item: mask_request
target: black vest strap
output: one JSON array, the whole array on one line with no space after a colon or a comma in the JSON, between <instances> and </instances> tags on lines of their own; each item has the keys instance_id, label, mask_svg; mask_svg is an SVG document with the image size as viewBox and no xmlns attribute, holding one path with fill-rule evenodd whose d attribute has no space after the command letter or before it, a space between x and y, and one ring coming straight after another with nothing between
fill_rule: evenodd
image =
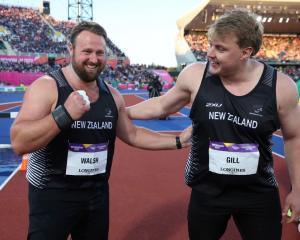
<instances>
[{"instance_id":1,"label":"black vest strap","mask_svg":"<svg viewBox=\"0 0 300 240\"><path fill-rule=\"evenodd\" d=\"M276 70L272 67L268 65L264 64L266 68L264 74L262 84L266 85L270 87L274 86L273 85L274 74L276 74Z\"/></svg>"},{"instance_id":2,"label":"black vest strap","mask_svg":"<svg viewBox=\"0 0 300 240\"><path fill-rule=\"evenodd\" d=\"M68 84L63 74L61 69L57 70L56 70L49 73L49 77L50 76L55 79L56 79L59 87L64 87L68 86Z\"/></svg>"}]
</instances>

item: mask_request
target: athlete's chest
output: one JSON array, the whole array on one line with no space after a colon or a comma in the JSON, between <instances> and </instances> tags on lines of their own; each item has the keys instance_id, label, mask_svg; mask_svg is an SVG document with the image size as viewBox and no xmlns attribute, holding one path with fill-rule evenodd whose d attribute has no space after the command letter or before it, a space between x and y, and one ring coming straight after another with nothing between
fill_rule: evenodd
<instances>
[{"instance_id":1,"label":"athlete's chest","mask_svg":"<svg viewBox=\"0 0 300 240\"><path fill-rule=\"evenodd\" d=\"M72 126L71 124L71 129L93 130L112 130L116 128L117 121L118 115L115 104L111 101L103 101L103 98L102 101L98 101L94 103L91 104L91 108L90 111L86 112L79 120L73 122Z\"/></svg>"},{"instance_id":2,"label":"athlete's chest","mask_svg":"<svg viewBox=\"0 0 300 240\"><path fill-rule=\"evenodd\" d=\"M212 126L219 129L222 127L226 127L238 129L242 129L245 131L274 131L275 127L276 114L274 100L273 96L266 95L264 91L253 91L249 94L242 96L236 96L225 90L220 86L211 86L209 87L205 87L201 89L196 100L196 107L193 109L194 113L194 118L208 126Z\"/></svg>"}]
</instances>

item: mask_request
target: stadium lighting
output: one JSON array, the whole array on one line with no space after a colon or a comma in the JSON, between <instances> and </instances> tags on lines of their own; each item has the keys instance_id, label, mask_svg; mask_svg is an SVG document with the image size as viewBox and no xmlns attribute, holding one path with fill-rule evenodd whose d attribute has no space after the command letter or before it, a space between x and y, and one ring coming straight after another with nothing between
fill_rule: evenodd
<instances>
[{"instance_id":1,"label":"stadium lighting","mask_svg":"<svg viewBox=\"0 0 300 240\"><path fill-rule=\"evenodd\" d=\"M93 20L93 5L92 0L68 0L68 19L75 20L78 22L83 21L89 20Z\"/></svg>"},{"instance_id":2,"label":"stadium lighting","mask_svg":"<svg viewBox=\"0 0 300 240\"><path fill-rule=\"evenodd\" d=\"M262 20L262 16L258 16L257 19L257 21L261 22Z\"/></svg>"}]
</instances>

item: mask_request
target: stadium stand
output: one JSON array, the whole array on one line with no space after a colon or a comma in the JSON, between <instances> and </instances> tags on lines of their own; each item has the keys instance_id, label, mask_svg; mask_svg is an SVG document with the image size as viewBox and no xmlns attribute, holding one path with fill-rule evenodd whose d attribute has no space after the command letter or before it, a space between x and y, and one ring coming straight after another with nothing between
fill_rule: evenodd
<instances>
[{"instance_id":1,"label":"stadium stand","mask_svg":"<svg viewBox=\"0 0 300 240\"><path fill-rule=\"evenodd\" d=\"M227 9L235 7L246 7L260 14L266 30L263 46L256 57L278 67L282 71L288 73L295 81L299 81L300 71L300 41L299 37L300 29L299 24L300 20L296 12L299 7L298 1L263 1L259 3L253 0L240 2L235 0L222 1L221 5L219 1L211 0L204 0L197 8L181 18L177 22L179 30L176 47L176 55L179 69L188 64L195 61L206 61L206 53L208 46L206 34L207 26L220 16ZM66 45L67 38L75 22L69 21L58 21L48 14L44 14L37 9L14 6L0 5L0 80L2 84L15 85L28 85L37 77L54 69L65 65L68 61ZM108 43L109 65L102 74L103 78L114 86L136 86L145 89L153 74L153 69L167 69L161 66L131 65L128 57L109 38ZM14 82L10 82L9 78L14 78ZM282 15L283 22L279 23ZM176 73L171 75L176 78ZM276 20L277 24L271 23Z\"/></svg>"},{"instance_id":2,"label":"stadium stand","mask_svg":"<svg viewBox=\"0 0 300 240\"><path fill-rule=\"evenodd\" d=\"M13 85L19 85L21 84L28 85L39 76L61 66L67 65L68 59L66 46L68 36L75 22L69 21L60 21L55 19L49 15L41 12L37 9L15 6L0 5L0 80L2 84ZM134 85L140 88L147 88L147 83L151 80L151 76L155 73L151 70L164 68L160 66L131 65L128 58L109 38L107 42L108 48L108 61L109 65L103 73L103 77L110 83L117 87L118 85L128 87Z\"/></svg>"},{"instance_id":3,"label":"stadium stand","mask_svg":"<svg viewBox=\"0 0 300 240\"><path fill-rule=\"evenodd\" d=\"M194 9L177 20L178 31L176 47L176 56L178 65L177 67L179 71L188 64L197 61L206 61L206 55L209 43L208 44L207 33L208 26L221 16L227 10L235 8L245 8L250 10L258 15L264 26L265 32L262 47L255 57L261 61L264 61L291 76L296 82L300 81L300 2L296 0L283 0L279 1L271 0L260 1L250 0L245 1L229 0L225 1L209 0L204 0Z\"/></svg>"}]
</instances>

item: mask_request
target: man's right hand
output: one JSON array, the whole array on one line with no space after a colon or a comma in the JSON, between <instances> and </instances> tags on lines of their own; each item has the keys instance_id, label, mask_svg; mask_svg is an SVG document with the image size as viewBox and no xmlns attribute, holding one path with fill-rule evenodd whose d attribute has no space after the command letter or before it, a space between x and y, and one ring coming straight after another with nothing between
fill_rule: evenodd
<instances>
[{"instance_id":1,"label":"man's right hand","mask_svg":"<svg viewBox=\"0 0 300 240\"><path fill-rule=\"evenodd\" d=\"M72 118L73 120L77 120L86 112L90 110L90 106L78 92L74 91L68 97L64 104L64 106Z\"/></svg>"}]
</instances>

